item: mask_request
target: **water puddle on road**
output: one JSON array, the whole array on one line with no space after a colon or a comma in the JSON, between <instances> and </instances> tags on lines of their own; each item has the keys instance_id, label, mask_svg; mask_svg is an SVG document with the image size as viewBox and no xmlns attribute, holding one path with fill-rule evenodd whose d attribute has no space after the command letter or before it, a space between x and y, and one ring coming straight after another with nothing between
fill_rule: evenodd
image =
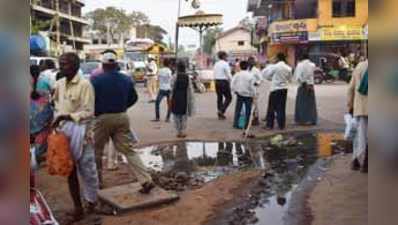
<instances>
[{"instance_id":1,"label":"water puddle on road","mask_svg":"<svg viewBox=\"0 0 398 225\"><path fill-rule=\"evenodd\" d=\"M225 175L233 173L239 170L252 169L264 169L264 175L246 203L238 206L230 212L226 218L216 224L233 224L284 225L284 217L291 206L292 195L300 186L309 169L313 165L322 157L332 156L336 146L331 140L340 138L332 134L301 134L277 135L267 139L257 140L251 140L247 142L182 142L152 146L140 149L138 151L145 165L156 172L154 181L159 185L168 190L182 191L201 187L206 183Z\"/></svg>"}]
</instances>

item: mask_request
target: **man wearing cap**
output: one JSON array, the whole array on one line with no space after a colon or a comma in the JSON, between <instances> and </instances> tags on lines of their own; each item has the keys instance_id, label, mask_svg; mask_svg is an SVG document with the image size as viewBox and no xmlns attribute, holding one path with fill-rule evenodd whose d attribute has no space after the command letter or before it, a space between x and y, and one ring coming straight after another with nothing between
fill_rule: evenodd
<instances>
[{"instance_id":1,"label":"man wearing cap","mask_svg":"<svg viewBox=\"0 0 398 225\"><path fill-rule=\"evenodd\" d=\"M126 155L129 162L129 165L134 172L142 186L141 193L149 193L154 186L151 177L142 162L137 153L133 150L133 146L136 140L130 129L130 123L129 118L126 112L131 107L137 102L138 98L133 81L128 77L118 72L117 56L115 51L109 51L103 55L103 68L104 72L101 76L95 77L92 81L95 93L95 112L96 120L94 128L94 144L96 152L96 159L100 181L100 185L103 186L102 173L102 159L104 147L111 138L116 150Z\"/></svg>"},{"instance_id":2,"label":"man wearing cap","mask_svg":"<svg viewBox=\"0 0 398 225\"><path fill-rule=\"evenodd\" d=\"M150 99L149 103L154 103L156 102L157 90L157 78L158 68L156 63L154 59L153 58L149 58L148 60L147 69L147 86Z\"/></svg>"}]
</instances>

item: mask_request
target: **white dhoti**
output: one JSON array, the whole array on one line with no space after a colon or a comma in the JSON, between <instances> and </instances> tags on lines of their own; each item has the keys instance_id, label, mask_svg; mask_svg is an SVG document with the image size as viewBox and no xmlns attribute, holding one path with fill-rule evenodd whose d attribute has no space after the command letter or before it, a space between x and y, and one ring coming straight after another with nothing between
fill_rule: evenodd
<instances>
[{"instance_id":1,"label":"white dhoti","mask_svg":"<svg viewBox=\"0 0 398 225\"><path fill-rule=\"evenodd\" d=\"M358 128L357 133L354 140L353 150L353 158L355 159L362 160L365 154L367 148L368 142L368 117L366 116L357 116L356 119L358 124Z\"/></svg>"}]
</instances>

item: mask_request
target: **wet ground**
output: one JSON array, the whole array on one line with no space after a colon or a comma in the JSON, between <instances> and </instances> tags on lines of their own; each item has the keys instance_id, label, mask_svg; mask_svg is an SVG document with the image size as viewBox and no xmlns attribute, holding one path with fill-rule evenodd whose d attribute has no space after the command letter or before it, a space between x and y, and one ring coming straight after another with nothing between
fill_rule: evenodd
<instances>
[{"instance_id":1,"label":"wet ground","mask_svg":"<svg viewBox=\"0 0 398 225\"><path fill-rule=\"evenodd\" d=\"M333 142L338 136L331 134L316 134L302 133L287 135L276 135L268 139L243 142L180 142L146 147L139 150L145 165L154 171L154 179L157 184L167 190L184 191L200 188L207 183L220 177L229 175L238 171L254 169L263 171L262 176L257 179L256 184L251 187L250 194L247 198L239 199L234 203L224 209L220 210L220 214L207 223L220 225L224 224L237 225L251 224L256 225L270 224L275 225L282 225L289 219L287 214L299 210L302 218L295 218L303 221L307 219L305 209L296 206L302 204L303 198L298 202L297 197L319 179L324 171L328 161L323 159L344 149L341 143Z\"/></svg>"},{"instance_id":2,"label":"wet ground","mask_svg":"<svg viewBox=\"0 0 398 225\"><path fill-rule=\"evenodd\" d=\"M330 156L345 149L343 143L333 141L342 138L338 135L332 134L295 133L291 134L276 135L262 139L250 140L246 142L216 142L198 141L178 142L142 147L138 151L147 167L152 169L155 182L164 189L177 191L181 198L178 202L149 209L117 216L91 216L75 225L111 225L115 224L122 225L220 225L277 225L281 224L298 225L304 225L311 224L311 210L305 207L308 196L315 183L322 179L323 172L327 170ZM40 187L62 225L68 220L65 212L70 211L72 204L67 194L67 187L63 179L49 176L43 170L39 176L42 180L37 183L48 184ZM121 163L117 171L105 171L105 187L111 187L135 181L135 177L131 175L125 163ZM122 162L127 160L120 158Z\"/></svg>"}]
</instances>

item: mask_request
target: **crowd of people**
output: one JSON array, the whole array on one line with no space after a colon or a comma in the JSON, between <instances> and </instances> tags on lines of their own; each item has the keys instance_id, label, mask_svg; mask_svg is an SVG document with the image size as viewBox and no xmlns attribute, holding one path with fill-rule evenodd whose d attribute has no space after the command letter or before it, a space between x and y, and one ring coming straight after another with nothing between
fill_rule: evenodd
<instances>
[{"instance_id":1,"label":"crowd of people","mask_svg":"<svg viewBox=\"0 0 398 225\"><path fill-rule=\"evenodd\" d=\"M68 182L75 209L73 214L76 220L83 218L84 214L95 211L98 190L104 187L102 160L105 146L111 141L117 151L126 155L130 165L142 187L140 191L144 194L150 193L155 186L149 173L134 149L134 145L138 141L135 132L131 130L127 110L137 103L138 97L134 80L118 71L117 54L111 50L103 52L101 72L87 80L79 74L80 59L75 53L65 53L59 59L59 73L54 72L55 65L49 63L41 68L35 65L30 68L32 79L30 122L31 128L31 144L34 148L33 155L39 162L44 160L48 136L55 131L61 131L69 138L74 164L73 172L68 176ZM318 117L314 84L314 73L316 66L309 58L308 53L303 53L295 69L288 65L285 54L280 53L264 68L260 70L254 57L239 61L234 76L228 61L228 53L218 52L218 61L214 66L214 75L217 99L217 119L226 120L226 113L233 100L233 94L237 96L233 125L237 129L246 129L252 125L259 124L259 103L260 87L266 81L270 82L268 105L264 129L273 130L276 124L280 130L286 129L286 106L289 84L293 79L299 84L297 94L294 120L296 124L312 126L318 124ZM186 138L187 118L195 114L195 97L191 81L185 63L177 61L176 68L171 68L169 61L165 60L159 70L155 62L150 60L147 81L150 102L155 104L155 122L160 122L160 105L163 99L167 98L167 111L166 122L170 121L172 114L178 138ZM367 89L363 81L367 76L368 63L365 61L358 64L349 87L348 109L357 119L359 124L354 146L353 169L367 171ZM83 198L87 204L83 205L80 190L83 190Z\"/></svg>"},{"instance_id":2,"label":"crowd of people","mask_svg":"<svg viewBox=\"0 0 398 225\"><path fill-rule=\"evenodd\" d=\"M258 66L254 57L250 57L246 60L239 61L239 65L234 65L235 74L232 76L232 70L228 62L228 55L224 52L218 52L219 61L214 65L214 74L216 86L217 100L217 115L220 120L226 120L225 114L232 101L232 93L237 96L237 101L234 118L233 127L239 129L243 127L238 124L243 114L245 123L243 128L248 128L249 123L258 124L259 112L258 98L259 94L259 87L266 81L270 82L271 86L269 92L268 108L265 120L266 124L264 128L270 130L274 129L275 119L278 126L278 128L282 130L286 128L286 106L289 83L294 79L299 83L296 105L295 122L300 125L316 125L318 120L314 84L314 72L316 68L315 64L309 60L309 54L303 54L294 72L292 68L287 64L286 55L282 53L277 54L276 58L262 70ZM241 112L244 107L244 113Z\"/></svg>"},{"instance_id":3,"label":"crowd of people","mask_svg":"<svg viewBox=\"0 0 398 225\"><path fill-rule=\"evenodd\" d=\"M140 192L144 194L150 193L155 186L150 175L137 154L133 149L136 139L135 135L130 129L129 117L126 113L127 109L134 105L138 99L133 80L118 71L117 56L114 51L107 51L103 53L102 66L102 74L94 77L90 80L85 78L79 73L80 59L75 53L66 53L59 57L59 79L52 86L37 66L31 66L32 84L31 99L31 145L34 150L32 155L39 163L44 160L46 140L55 132L61 132L68 138L74 167L67 180L74 206L73 216L75 221L82 219L85 213L91 213L95 211L98 199L97 194L99 189L103 188L102 169L102 158L105 146L111 139L118 152L124 153L129 161L129 165L142 186ZM83 196L79 191L83 189Z\"/></svg>"}]
</instances>

